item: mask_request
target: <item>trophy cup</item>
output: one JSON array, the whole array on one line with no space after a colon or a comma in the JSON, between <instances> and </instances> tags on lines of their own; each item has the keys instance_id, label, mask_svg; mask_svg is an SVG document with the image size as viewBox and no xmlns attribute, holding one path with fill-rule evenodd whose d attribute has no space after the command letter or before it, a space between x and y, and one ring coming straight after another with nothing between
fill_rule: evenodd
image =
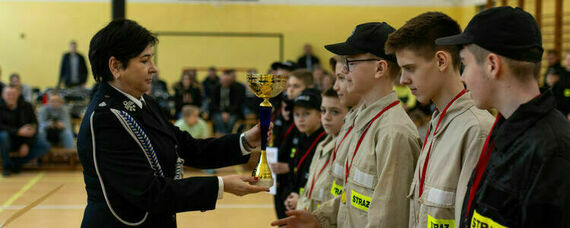
<instances>
[{"instance_id":1,"label":"trophy cup","mask_svg":"<svg viewBox=\"0 0 570 228\"><path fill-rule=\"evenodd\" d=\"M287 76L264 74L248 74L247 77L249 87L257 97L265 99L259 104L260 112L261 144L261 155L258 163L253 171L252 176L257 177L258 181L255 185L266 187L271 187L273 184L273 180L270 168L267 162L266 148L267 146L267 135L271 117L272 105L269 101L269 99L278 95L286 88L287 80Z\"/></svg>"}]
</instances>

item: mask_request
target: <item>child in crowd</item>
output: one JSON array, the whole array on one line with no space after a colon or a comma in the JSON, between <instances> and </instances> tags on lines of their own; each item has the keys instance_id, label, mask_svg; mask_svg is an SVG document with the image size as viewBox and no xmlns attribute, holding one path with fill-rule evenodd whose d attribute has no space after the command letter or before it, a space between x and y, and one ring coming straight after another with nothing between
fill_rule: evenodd
<instances>
[{"instance_id":1,"label":"child in crowd","mask_svg":"<svg viewBox=\"0 0 570 228\"><path fill-rule=\"evenodd\" d=\"M206 138L211 137L211 133L208 127L206 122L200 117L200 110L197 106L191 105L184 105L181 110L181 119L177 120L175 124L180 130L188 132L192 137L197 138Z\"/></svg>"},{"instance_id":2,"label":"child in crowd","mask_svg":"<svg viewBox=\"0 0 570 228\"><path fill-rule=\"evenodd\" d=\"M274 138L274 146L278 147L278 162L276 163L270 164L272 170L277 176L277 185L276 194L274 197L275 208L278 218L282 218L286 217L285 213L286 209L283 203L289 195L288 189L289 187L289 178L287 173L289 173L290 151L296 147L299 141L299 134L291 115L295 98L305 89L314 87L314 82L312 72L302 69L292 71L288 74L287 89L282 103L280 115L275 119Z\"/></svg>"},{"instance_id":3,"label":"child in crowd","mask_svg":"<svg viewBox=\"0 0 570 228\"><path fill-rule=\"evenodd\" d=\"M318 145L309 169L309 179L304 188L305 189L297 202L296 208L299 210L307 210L311 212L317 209L322 203L334 198L329 192L332 180L331 163L333 151L335 147L335 140L344 122L344 118L348 110L346 106L341 103L336 92L332 88L322 93L321 116L321 123L328 136ZM293 206L296 203L292 202Z\"/></svg>"},{"instance_id":4,"label":"child in crowd","mask_svg":"<svg viewBox=\"0 0 570 228\"><path fill-rule=\"evenodd\" d=\"M298 130L298 137L299 141L297 145L290 150L289 175L289 187L287 193L287 199L284 203L287 210L291 210L295 209L298 196L303 194L306 189L304 188L309 178L309 169L318 144L326 138L326 133L322 127L321 122L321 115L320 110L322 99L318 90L309 88L302 91L294 100L293 114L295 125Z\"/></svg>"}]
</instances>

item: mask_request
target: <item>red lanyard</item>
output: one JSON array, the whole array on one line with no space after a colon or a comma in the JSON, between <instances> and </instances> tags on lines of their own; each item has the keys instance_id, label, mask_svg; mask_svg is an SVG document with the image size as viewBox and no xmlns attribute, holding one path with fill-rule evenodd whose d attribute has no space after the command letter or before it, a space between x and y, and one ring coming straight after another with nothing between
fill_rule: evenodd
<instances>
[{"instance_id":1,"label":"red lanyard","mask_svg":"<svg viewBox=\"0 0 570 228\"><path fill-rule=\"evenodd\" d=\"M426 158L423 165L422 172L420 176L419 196L418 198L422 196L425 179L425 175L429 161L431 148L433 144L434 139L438 129L449 107L460 97L466 93L466 90L463 90L453 98L447 105L444 109L440 116L437 124L434 130L434 137L433 137L427 152ZM429 128L424 141L424 145L422 147L422 152L425 148L425 146L427 142L428 137L430 133L431 129L430 130Z\"/></svg>"},{"instance_id":2,"label":"red lanyard","mask_svg":"<svg viewBox=\"0 0 570 228\"><path fill-rule=\"evenodd\" d=\"M319 139L327 133L324 131L319 134L319 135L313 142L306 152L305 153L299 162L296 167L296 170L298 170L310 152L316 145L317 144Z\"/></svg>"},{"instance_id":3,"label":"red lanyard","mask_svg":"<svg viewBox=\"0 0 570 228\"><path fill-rule=\"evenodd\" d=\"M351 160L350 166L349 167L348 159L346 160L345 171L345 183L347 183L347 182L351 168L353 164L353 161L363 140L369 129L372 124L386 111L400 103L399 99L387 106L378 113L371 121L367 126L364 131L360 137Z\"/></svg>"},{"instance_id":4,"label":"red lanyard","mask_svg":"<svg viewBox=\"0 0 570 228\"><path fill-rule=\"evenodd\" d=\"M330 161L330 159L327 159L327 161L323 166L319 172L317 176L316 173L313 175L313 179L311 183L311 187L309 192L308 197L310 199L312 195L313 190L315 183L318 179L322 173L329 163Z\"/></svg>"},{"instance_id":5,"label":"red lanyard","mask_svg":"<svg viewBox=\"0 0 570 228\"><path fill-rule=\"evenodd\" d=\"M291 123L289 127L283 137L285 139L290 133L294 127L294 123L295 122Z\"/></svg>"},{"instance_id":6,"label":"red lanyard","mask_svg":"<svg viewBox=\"0 0 570 228\"><path fill-rule=\"evenodd\" d=\"M348 130L343 137L339 143L333 151L332 160L333 164L336 159L336 155L338 150L349 133L352 131L353 127L354 126L350 126Z\"/></svg>"},{"instance_id":7,"label":"red lanyard","mask_svg":"<svg viewBox=\"0 0 570 228\"><path fill-rule=\"evenodd\" d=\"M494 147L494 143L491 139L491 135L496 124L501 117L501 114L498 114L486 140L478 161L475 171L475 178L471 187L469 191L469 198L467 206L466 215L466 219L468 219L470 208L476 192L480 183L483 174L486 168L492 152Z\"/></svg>"}]
</instances>

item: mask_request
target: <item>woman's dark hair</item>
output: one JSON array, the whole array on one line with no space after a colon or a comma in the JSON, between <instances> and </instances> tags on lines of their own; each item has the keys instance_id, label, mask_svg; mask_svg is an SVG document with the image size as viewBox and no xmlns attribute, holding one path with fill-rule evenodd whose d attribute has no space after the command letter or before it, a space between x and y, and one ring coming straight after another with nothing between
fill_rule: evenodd
<instances>
[{"instance_id":1,"label":"woman's dark hair","mask_svg":"<svg viewBox=\"0 0 570 228\"><path fill-rule=\"evenodd\" d=\"M89 59L91 63L92 72L95 80L98 82L111 81L113 77L108 65L109 59L113 56L122 63L123 67L126 68L130 59L137 56L149 45L155 45L158 41L157 37L151 32L134 21L126 19L118 19L113 21L95 34L91 40L89 50Z\"/></svg>"}]
</instances>

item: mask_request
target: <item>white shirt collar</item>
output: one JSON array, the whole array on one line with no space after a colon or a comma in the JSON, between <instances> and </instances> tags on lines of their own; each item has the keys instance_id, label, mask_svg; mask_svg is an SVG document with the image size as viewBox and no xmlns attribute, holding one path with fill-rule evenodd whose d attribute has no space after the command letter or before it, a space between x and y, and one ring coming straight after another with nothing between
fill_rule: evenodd
<instances>
[{"instance_id":1,"label":"white shirt collar","mask_svg":"<svg viewBox=\"0 0 570 228\"><path fill-rule=\"evenodd\" d=\"M111 83L108 83L109 85L124 95L132 101L141 109L144 101L145 103L144 98L142 95L140 100L131 95L126 93L110 84Z\"/></svg>"}]
</instances>

